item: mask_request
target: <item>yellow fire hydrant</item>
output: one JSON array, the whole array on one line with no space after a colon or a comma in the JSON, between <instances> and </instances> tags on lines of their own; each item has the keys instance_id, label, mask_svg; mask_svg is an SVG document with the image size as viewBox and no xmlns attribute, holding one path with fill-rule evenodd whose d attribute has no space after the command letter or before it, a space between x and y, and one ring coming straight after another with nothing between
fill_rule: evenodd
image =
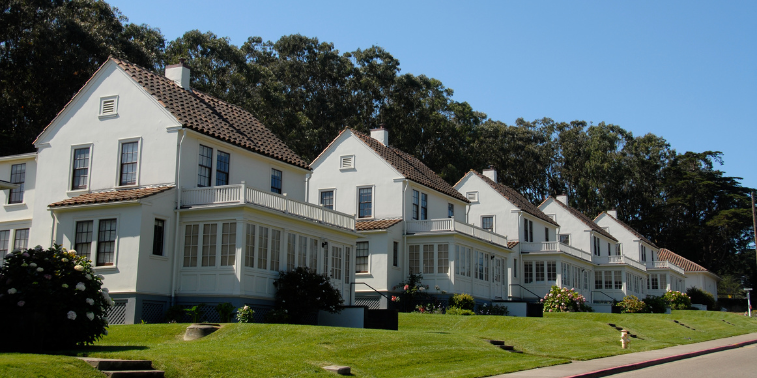
<instances>
[{"instance_id":1,"label":"yellow fire hydrant","mask_svg":"<svg viewBox=\"0 0 757 378\"><path fill-rule=\"evenodd\" d=\"M629 337L629 331L628 331L624 329L622 330L621 331L621 339L622 349L627 349L630 338Z\"/></svg>"}]
</instances>

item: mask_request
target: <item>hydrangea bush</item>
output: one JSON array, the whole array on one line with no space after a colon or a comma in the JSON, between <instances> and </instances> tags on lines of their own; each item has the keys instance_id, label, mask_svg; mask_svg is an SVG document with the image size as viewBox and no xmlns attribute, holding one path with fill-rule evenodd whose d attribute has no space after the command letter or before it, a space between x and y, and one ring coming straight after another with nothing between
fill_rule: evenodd
<instances>
[{"instance_id":1,"label":"hydrangea bush","mask_svg":"<svg viewBox=\"0 0 757 378\"><path fill-rule=\"evenodd\" d=\"M571 289L563 288L553 285L548 293L540 301L543 303L543 312L592 312L591 307L585 304L586 300L583 296L572 288Z\"/></svg>"},{"instance_id":2,"label":"hydrangea bush","mask_svg":"<svg viewBox=\"0 0 757 378\"><path fill-rule=\"evenodd\" d=\"M244 305L244 306L238 309L236 317L239 323L253 323L254 321L254 310L250 307L248 305Z\"/></svg>"},{"instance_id":3,"label":"hydrangea bush","mask_svg":"<svg viewBox=\"0 0 757 378\"><path fill-rule=\"evenodd\" d=\"M668 290L663 296L663 297L668 303L671 309L678 310L687 310L691 308L691 300L687 294L679 291L672 291Z\"/></svg>"},{"instance_id":4,"label":"hydrangea bush","mask_svg":"<svg viewBox=\"0 0 757 378\"><path fill-rule=\"evenodd\" d=\"M647 305L644 301L640 300L635 295L629 295L625 297L624 296L623 300L617 303L617 306L621 308L621 313L642 313L649 312Z\"/></svg>"},{"instance_id":5,"label":"hydrangea bush","mask_svg":"<svg viewBox=\"0 0 757 378\"><path fill-rule=\"evenodd\" d=\"M0 343L1 349L18 351L52 349L91 344L107 333L108 322L106 317L108 308L114 304L106 289L102 288L103 277L94 273L90 260L56 245L46 250L40 246L22 251L18 250L7 254L0 269L0 324L13 325L1 331L9 342Z\"/></svg>"}]
</instances>

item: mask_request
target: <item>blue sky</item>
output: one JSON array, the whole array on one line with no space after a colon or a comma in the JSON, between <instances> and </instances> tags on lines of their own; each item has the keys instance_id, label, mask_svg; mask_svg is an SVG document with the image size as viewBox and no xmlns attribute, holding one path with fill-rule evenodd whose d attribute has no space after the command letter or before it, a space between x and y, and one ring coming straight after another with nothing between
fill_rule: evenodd
<instances>
[{"instance_id":1,"label":"blue sky","mask_svg":"<svg viewBox=\"0 0 757 378\"><path fill-rule=\"evenodd\" d=\"M341 1L227 1L107 0L133 22L160 28L169 42L192 28L226 37L239 46L251 35L275 42L280 36L297 33L334 44L342 52L379 45L400 61L402 73L423 74L438 79L455 91L454 100L466 102L492 119L511 124L520 117L530 120L548 117L558 121L582 120L615 124L640 136L650 132L663 137L679 152L712 150L723 151L724 165L720 167L729 176L743 177L742 186L757 187L754 147L757 139L757 1L518 1L393 1L371 2Z\"/></svg>"}]
</instances>

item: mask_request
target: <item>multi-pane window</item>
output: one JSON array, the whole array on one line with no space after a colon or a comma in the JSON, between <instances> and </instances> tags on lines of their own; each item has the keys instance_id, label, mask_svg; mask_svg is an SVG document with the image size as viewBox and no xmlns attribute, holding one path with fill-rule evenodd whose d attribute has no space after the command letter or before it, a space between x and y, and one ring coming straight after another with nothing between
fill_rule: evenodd
<instances>
[{"instance_id":1,"label":"multi-pane window","mask_svg":"<svg viewBox=\"0 0 757 378\"><path fill-rule=\"evenodd\" d=\"M622 254L622 243L618 243L617 245L616 243L616 252L615 254L619 256Z\"/></svg>"},{"instance_id":2,"label":"multi-pane window","mask_svg":"<svg viewBox=\"0 0 757 378\"><path fill-rule=\"evenodd\" d=\"M287 263L286 267L288 271L294 270L295 266L296 251L296 247L297 235L289 233L287 237Z\"/></svg>"},{"instance_id":3,"label":"multi-pane window","mask_svg":"<svg viewBox=\"0 0 757 378\"><path fill-rule=\"evenodd\" d=\"M333 189L328 191L322 191L320 194L320 204L325 208L333 210L334 208L334 193Z\"/></svg>"},{"instance_id":4,"label":"multi-pane window","mask_svg":"<svg viewBox=\"0 0 757 378\"><path fill-rule=\"evenodd\" d=\"M369 242L365 241L361 242L356 242L356 256L355 260L356 268L356 273L367 273L368 271Z\"/></svg>"},{"instance_id":5,"label":"multi-pane window","mask_svg":"<svg viewBox=\"0 0 757 378\"><path fill-rule=\"evenodd\" d=\"M412 195L413 195L412 202L412 219L417 220L419 219L419 193L417 190L413 190Z\"/></svg>"},{"instance_id":6,"label":"multi-pane window","mask_svg":"<svg viewBox=\"0 0 757 378\"><path fill-rule=\"evenodd\" d=\"M427 194L423 193L421 193L421 212L420 217L421 215L421 220L425 220L427 219L428 211L428 201Z\"/></svg>"},{"instance_id":7,"label":"multi-pane window","mask_svg":"<svg viewBox=\"0 0 757 378\"><path fill-rule=\"evenodd\" d=\"M613 289L613 284L612 271L604 271L604 289L609 290Z\"/></svg>"},{"instance_id":8,"label":"multi-pane window","mask_svg":"<svg viewBox=\"0 0 757 378\"><path fill-rule=\"evenodd\" d=\"M396 267L398 266L399 255L398 251L398 247L399 243L395 241L393 243L393 266Z\"/></svg>"},{"instance_id":9,"label":"multi-pane window","mask_svg":"<svg viewBox=\"0 0 757 378\"><path fill-rule=\"evenodd\" d=\"M454 218L454 205L450 203L448 203L448 217L450 218Z\"/></svg>"},{"instance_id":10,"label":"multi-pane window","mask_svg":"<svg viewBox=\"0 0 757 378\"><path fill-rule=\"evenodd\" d=\"M229 223L222 223L222 229L220 265L223 266L234 266L236 259L236 224L234 221Z\"/></svg>"},{"instance_id":11,"label":"multi-pane window","mask_svg":"<svg viewBox=\"0 0 757 378\"><path fill-rule=\"evenodd\" d=\"M230 154L218 150L217 156L216 169L216 185L220 186L229 184L230 158Z\"/></svg>"},{"instance_id":12,"label":"multi-pane window","mask_svg":"<svg viewBox=\"0 0 757 378\"><path fill-rule=\"evenodd\" d=\"M271 236L271 270L276 271L280 271L280 262L281 240L281 230L272 229Z\"/></svg>"},{"instance_id":13,"label":"multi-pane window","mask_svg":"<svg viewBox=\"0 0 757 378\"><path fill-rule=\"evenodd\" d=\"M332 246L332 260L331 273L331 277L336 280L340 280L342 277L342 248L334 246Z\"/></svg>"},{"instance_id":14,"label":"multi-pane window","mask_svg":"<svg viewBox=\"0 0 757 378\"><path fill-rule=\"evenodd\" d=\"M659 277L660 287L659 285L660 290L667 290L667 284L666 279L667 281L667 276L664 274L660 274Z\"/></svg>"},{"instance_id":15,"label":"multi-pane window","mask_svg":"<svg viewBox=\"0 0 757 378\"><path fill-rule=\"evenodd\" d=\"M608 256L612 254L611 244L609 241L607 244L608 249L607 247L608 251Z\"/></svg>"},{"instance_id":16,"label":"multi-pane window","mask_svg":"<svg viewBox=\"0 0 757 378\"><path fill-rule=\"evenodd\" d=\"M449 273L449 244L437 244L437 265L438 265L437 269L437 273L441 273L445 274Z\"/></svg>"},{"instance_id":17,"label":"multi-pane window","mask_svg":"<svg viewBox=\"0 0 757 378\"><path fill-rule=\"evenodd\" d=\"M9 194L8 200L8 204L23 203L24 188L25 178L25 173L26 163L20 164L15 164L11 166L11 172L10 181L12 184L16 184L20 185L16 188L10 189Z\"/></svg>"},{"instance_id":18,"label":"multi-pane window","mask_svg":"<svg viewBox=\"0 0 757 378\"><path fill-rule=\"evenodd\" d=\"M216 256L217 225L218 224L204 224L203 227L202 250L201 253L201 266L208 267L206 266L214 267L216 264L215 260Z\"/></svg>"},{"instance_id":19,"label":"multi-pane window","mask_svg":"<svg viewBox=\"0 0 757 378\"><path fill-rule=\"evenodd\" d=\"M584 283L584 289L587 290L589 289L589 275L588 271L583 271Z\"/></svg>"},{"instance_id":20,"label":"multi-pane window","mask_svg":"<svg viewBox=\"0 0 757 378\"><path fill-rule=\"evenodd\" d=\"M538 261L535 264L535 281L538 282L544 282L545 280L545 267L544 262Z\"/></svg>"},{"instance_id":21,"label":"multi-pane window","mask_svg":"<svg viewBox=\"0 0 757 378\"><path fill-rule=\"evenodd\" d=\"M121 148L120 181L120 185L135 185L137 182L137 177L138 149L139 143L135 141L135 142L122 143Z\"/></svg>"},{"instance_id":22,"label":"multi-pane window","mask_svg":"<svg viewBox=\"0 0 757 378\"><path fill-rule=\"evenodd\" d=\"M603 279L602 272L600 271L595 271L595 290L601 290L603 287Z\"/></svg>"},{"instance_id":23,"label":"multi-pane window","mask_svg":"<svg viewBox=\"0 0 757 378\"><path fill-rule=\"evenodd\" d=\"M116 234L116 219L105 219L99 221L98 228L97 251L97 266L108 266L113 265L114 261Z\"/></svg>"},{"instance_id":24,"label":"multi-pane window","mask_svg":"<svg viewBox=\"0 0 757 378\"><path fill-rule=\"evenodd\" d=\"M349 247L345 247L345 254L344 275L344 283L347 284L350 282L350 268L351 248Z\"/></svg>"},{"instance_id":25,"label":"multi-pane window","mask_svg":"<svg viewBox=\"0 0 757 378\"><path fill-rule=\"evenodd\" d=\"M517 278L518 274L518 261L517 259L513 259L513 277Z\"/></svg>"},{"instance_id":26,"label":"multi-pane window","mask_svg":"<svg viewBox=\"0 0 757 378\"><path fill-rule=\"evenodd\" d=\"M311 270L311 271L316 272L317 268L318 256L318 240L316 239L310 239L310 256L309 263L308 265Z\"/></svg>"},{"instance_id":27,"label":"multi-pane window","mask_svg":"<svg viewBox=\"0 0 757 378\"><path fill-rule=\"evenodd\" d=\"M0 256L6 256L4 255L8 253L8 247L10 236L10 231L8 230L3 230L1 231L0 232Z\"/></svg>"},{"instance_id":28,"label":"multi-pane window","mask_svg":"<svg viewBox=\"0 0 757 378\"><path fill-rule=\"evenodd\" d=\"M570 234L560 234L559 237L559 242L563 244L570 245Z\"/></svg>"},{"instance_id":29,"label":"multi-pane window","mask_svg":"<svg viewBox=\"0 0 757 378\"><path fill-rule=\"evenodd\" d=\"M308 244L307 242L308 238L304 236L299 236L298 263L297 267L306 267L307 265L307 250Z\"/></svg>"},{"instance_id":30,"label":"multi-pane window","mask_svg":"<svg viewBox=\"0 0 757 378\"><path fill-rule=\"evenodd\" d=\"M184 252L184 256L183 267L193 267L197 266L198 254L199 230L199 225L187 225L185 231Z\"/></svg>"},{"instance_id":31,"label":"multi-pane window","mask_svg":"<svg viewBox=\"0 0 757 378\"><path fill-rule=\"evenodd\" d=\"M461 270L460 246L459 245L455 245L455 264L454 262L455 268L455 274L460 274Z\"/></svg>"},{"instance_id":32,"label":"multi-pane window","mask_svg":"<svg viewBox=\"0 0 757 378\"><path fill-rule=\"evenodd\" d=\"M532 283L534 279L533 272L533 266L532 262L524 262L524 283Z\"/></svg>"},{"instance_id":33,"label":"multi-pane window","mask_svg":"<svg viewBox=\"0 0 757 378\"><path fill-rule=\"evenodd\" d=\"M358 213L359 218L367 218L372 217L372 188L360 188L359 191L359 215Z\"/></svg>"},{"instance_id":34,"label":"multi-pane window","mask_svg":"<svg viewBox=\"0 0 757 378\"><path fill-rule=\"evenodd\" d=\"M155 219L154 222L153 253L152 251L153 255L163 256L164 244L165 221L161 219Z\"/></svg>"},{"instance_id":35,"label":"multi-pane window","mask_svg":"<svg viewBox=\"0 0 757 378\"><path fill-rule=\"evenodd\" d=\"M259 227L258 246L258 257L257 268L262 269L268 269L268 253L269 229L263 226Z\"/></svg>"},{"instance_id":36,"label":"multi-pane window","mask_svg":"<svg viewBox=\"0 0 757 378\"><path fill-rule=\"evenodd\" d=\"M524 218L523 220L524 224L524 238L526 242L533 242L533 221Z\"/></svg>"},{"instance_id":37,"label":"multi-pane window","mask_svg":"<svg viewBox=\"0 0 757 378\"><path fill-rule=\"evenodd\" d=\"M74 248L77 252L78 255L91 259L91 246L93 239L93 221L76 221L76 227Z\"/></svg>"},{"instance_id":38,"label":"multi-pane window","mask_svg":"<svg viewBox=\"0 0 757 378\"><path fill-rule=\"evenodd\" d=\"M86 189L88 185L90 158L90 147L74 149L73 164L72 181L71 190Z\"/></svg>"},{"instance_id":39,"label":"multi-pane window","mask_svg":"<svg viewBox=\"0 0 757 378\"><path fill-rule=\"evenodd\" d=\"M545 227L544 232L544 236L545 236L544 240L545 242L549 242L550 241L549 238L549 228Z\"/></svg>"},{"instance_id":40,"label":"multi-pane window","mask_svg":"<svg viewBox=\"0 0 757 378\"><path fill-rule=\"evenodd\" d=\"M255 255L255 240L256 226L252 224L246 224L245 252L244 265L247 267L254 267Z\"/></svg>"},{"instance_id":41,"label":"multi-pane window","mask_svg":"<svg viewBox=\"0 0 757 378\"><path fill-rule=\"evenodd\" d=\"M434 244L423 245L423 274L430 274L434 273Z\"/></svg>"},{"instance_id":42,"label":"multi-pane window","mask_svg":"<svg viewBox=\"0 0 757 378\"><path fill-rule=\"evenodd\" d=\"M641 245L640 250L641 260L642 262L646 262L647 261L646 256L646 247L643 245Z\"/></svg>"},{"instance_id":43,"label":"multi-pane window","mask_svg":"<svg viewBox=\"0 0 757 378\"><path fill-rule=\"evenodd\" d=\"M493 222L494 217L492 216L482 216L481 220L482 222L482 228L489 231L494 231L494 220Z\"/></svg>"},{"instance_id":44,"label":"multi-pane window","mask_svg":"<svg viewBox=\"0 0 757 378\"><path fill-rule=\"evenodd\" d=\"M410 274L416 274L420 273L420 245L409 245L409 270Z\"/></svg>"},{"instance_id":45,"label":"multi-pane window","mask_svg":"<svg viewBox=\"0 0 757 378\"><path fill-rule=\"evenodd\" d=\"M328 245L326 245L326 246L323 250L323 268L322 273L326 275L329 271L329 252Z\"/></svg>"},{"instance_id":46,"label":"multi-pane window","mask_svg":"<svg viewBox=\"0 0 757 378\"><path fill-rule=\"evenodd\" d=\"M593 254L596 256L600 256L600 241L598 237L594 236L593 237Z\"/></svg>"},{"instance_id":47,"label":"multi-pane window","mask_svg":"<svg viewBox=\"0 0 757 378\"><path fill-rule=\"evenodd\" d=\"M548 261L547 264L547 281L556 281L556 261Z\"/></svg>"},{"instance_id":48,"label":"multi-pane window","mask_svg":"<svg viewBox=\"0 0 757 378\"><path fill-rule=\"evenodd\" d=\"M614 289L617 290L622 290L622 272L620 271L613 271L614 281Z\"/></svg>"},{"instance_id":49,"label":"multi-pane window","mask_svg":"<svg viewBox=\"0 0 757 378\"><path fill-rule=\"evenodd\" d=\"M212 161L213 149L204 145L200 145L199 152L199 157L198 178L197 187L208 187L211 185L212 165Z\"/></svg>"},{"instance_id":50,"label":"multi-pane window","mask_svg":"<svg viewBox=\"0 0 757 378\"><path fill-rule=\"evenodd\" d=\"M484 272L483 276L483 280L488 281L489 281L490 259L490 258L488 253L484 254L482 252L483 258Z\"/></svg>"},{"instance_id":51,"label":"multi-pane window","mask_svg":"<svg viewBox=\"0 0 757 378\"><path fill-rule=\"evenodd\" d=\"M279 194L282 194L282 171L272 168L271 173L271 192Z\"/></svg>"}]
</instances>

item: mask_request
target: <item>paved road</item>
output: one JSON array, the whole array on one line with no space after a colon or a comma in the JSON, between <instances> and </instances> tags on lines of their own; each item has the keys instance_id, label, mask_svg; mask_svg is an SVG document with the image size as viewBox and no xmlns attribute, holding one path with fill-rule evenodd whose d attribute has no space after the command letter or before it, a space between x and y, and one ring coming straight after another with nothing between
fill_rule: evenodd
<instances>
[{"instance_id":1,"label":"paved road","mask_svg":"<svg viewBox=\"0 0 757 378\"><path fill-rule=\"evenodd\" d=\"M648 378L663 377L667 378L680 377L694 378L699 377L717 377L750 378L757 377L757 345L752 345L744 347L705 355L641 369L610 376L614 378Z\"/></svg>"}]
</instances>

